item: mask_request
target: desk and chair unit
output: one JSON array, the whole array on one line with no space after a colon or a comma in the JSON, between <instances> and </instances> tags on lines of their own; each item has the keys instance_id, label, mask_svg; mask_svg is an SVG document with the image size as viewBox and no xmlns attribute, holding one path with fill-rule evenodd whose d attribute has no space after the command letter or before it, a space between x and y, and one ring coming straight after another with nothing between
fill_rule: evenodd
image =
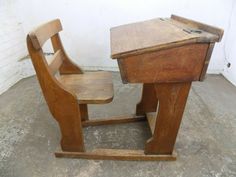
<instances>
[{"instance_id":1,"label":"desk and chair unit","mask_svg":"<svg viewBox=\"0 0 236 177\"><path fill-rule=\"evenodd\" d=\"M184 111L192 81L203 81L215 43L221 40L224 30L178 16L172 15L171 18L159 18L141 22L111 28L111 58L117 59L123 83L139 83L143 84L141 101L136 106L136 116L90 120L88 116L88 111L87 104L103 104L111 102L113 98L113 86L110 72L85 72L70 59L64 49L59 34L62 29L61 22L57 19L42 25L29 33L27 37L27 46L42 90L50 111L53 116L59 125L61 133L61 149L55 153L56 157L64 157L94 159L127 160L176 160L176 155L174 149L176 139ZM126 123L147 120L153 136L147 140L144 149L140 150L120 149L95 149L91 151L86 151L83 138L83 127L88 126L105 125L121 123ZM51 39L54 51L52 62L48 63L43 53L42 47L48 39Z\"/></svg>"}]
</instances>

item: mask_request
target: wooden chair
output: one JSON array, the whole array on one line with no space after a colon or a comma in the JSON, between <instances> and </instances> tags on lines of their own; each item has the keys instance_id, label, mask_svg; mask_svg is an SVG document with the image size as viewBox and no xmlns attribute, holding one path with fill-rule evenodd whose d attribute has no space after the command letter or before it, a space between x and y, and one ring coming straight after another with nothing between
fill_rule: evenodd
<instances>
[{"instance_id":1,"label":"wooden chair","mask_svg":"<svg viewBox=\"0 0 236 177\"><path fill-rule=\"evenodd\" d=\"M85 72L78 66L70 60L65 51L59 36L59 32L63 30L59 19L55 19L38 27L27 35L27 42L28 50L30 55L44 96L51 113L58 123L60 127L61 135L61 151L56 153L56 157L74 157L98 159L114 159L128 160L127 155L129 156L130 151L125 151L123 155L119 156L121 151L106 150L100 149L89 152L85 151L82 128L84 126L131 122L145 120L143 116L135 117L123 117L112 119L88 120L88 113L87 104L103 104L111 102L113 98L113 87L111 74L107 72ZM43 52L42 47L49 38L51 40L54 51L53 60L48 64Z\"/></svg>"}]
</instances>

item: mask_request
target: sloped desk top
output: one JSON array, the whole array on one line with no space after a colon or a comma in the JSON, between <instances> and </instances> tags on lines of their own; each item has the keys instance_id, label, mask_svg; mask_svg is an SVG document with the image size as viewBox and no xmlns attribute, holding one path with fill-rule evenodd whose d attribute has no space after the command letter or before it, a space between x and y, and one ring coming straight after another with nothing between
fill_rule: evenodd
<instances>
[{"instance_id":1,"label":"sloped desk top","mask_svg":"<svg viewBox=\"0 0 236 177\"><path fill-rule=\"evenodd\" d=\"M171 18L158 18L141 22L134 23L111 28L111 58L115 59L137 54L154 51L179 46L184 44L197 43L208 43L220 41L223 34L223 30L216 27L211 26L191 20L181 17L172 14Z\"/></svg>"}]
</instances>

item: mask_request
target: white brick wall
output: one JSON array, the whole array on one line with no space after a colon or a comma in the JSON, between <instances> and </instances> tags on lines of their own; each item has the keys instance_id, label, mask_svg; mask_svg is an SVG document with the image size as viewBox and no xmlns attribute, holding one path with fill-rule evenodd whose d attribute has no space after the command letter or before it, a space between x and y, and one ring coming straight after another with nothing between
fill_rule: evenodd
<instances>
[{"instance_id":1,"label":"white brick wall","mask_svg":"<svg viewBox=\"0 0 236 177\"><path fill-rule=\"evenodd\" d=\"M19 61L28 54L26 46L25 35L20 22L18 21L16 13L15 8L14 8L17 2L14 0L0 0L0 94L7 90L7 89L13 85L18 81L23 78L33 74L31 70L27 73L28 69L31 64L29 60Z\"/></svg>"}]
</instances>

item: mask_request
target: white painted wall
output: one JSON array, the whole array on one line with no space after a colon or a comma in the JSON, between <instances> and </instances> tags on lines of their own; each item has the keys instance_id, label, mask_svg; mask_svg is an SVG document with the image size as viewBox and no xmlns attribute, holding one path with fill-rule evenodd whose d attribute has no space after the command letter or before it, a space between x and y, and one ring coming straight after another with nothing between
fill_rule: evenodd
<instances>
[{"instance_id":1,"label":"white painted wall","mask_svg":"<svg viewBox=\"0 0 236 177\"><path fill-rule=\"evenodd\" d=\"M232 6L232 8L230 20L226 33L224 46L225 52L225 63L224 67L223 74L227 79L235 85L236 85L236 1L234 1L234 3ZM227 64L228 63L230 63L230 67L228 69Z\"/></svg>"},{"instance_id":2,"label":"white painted wall","mask_svg":"<svg viewBox=\"0 0 236 177\"><path fill-rule=\"evenodd\" d=\"M114 0L102 0L98 1L90 0L83 1L79 0L39 0L24 0L19 3L20 5L18 9L25 31L26 32L40 23L56 18L60 18L64 27L64 31L62 35L65 46L70 56L78 63L83 66L95 67L113 69L117 66L116 61L112 61L109 56L110 55L109 36L109 28L113 26L158 17L168 17L173 13L214 25L225 29L228 25L228 21L233 0L228 0L224 1L220 0L201 0L197 1L181 0L177 1L169 0ZM222 71L224 62L223 61L224 56L222 43L216 45L210 65L208 70L212 73L219 73Z\"/></svg>"},{"instance_id":3,"label":"white painted wall","mask_svg":"<svg viewBox=\"0 0 236 177\"><path fill-rule=\"evenodd\" d=\"M0 0L0 93L6 91L9 87L13 85L18 81L29 74L31 72L22 72L23 66L29 67L29 64L25 65L25 62L20 62L18 61L27 55L25 40L25 34L23 30L22 25L17 18L18 14L15 11L17 3L13 0Z\"/></svg>"},{"instance_id":4,"label":"white painted wall","mask_svg":"<svg viewBox=\"0 0 236 177\"><path fill-rule=\"evenodd\" d=\"M75 62L87 69L94 69L117 70L117 66L116 61L110 59L110 46L109 31L110 27L133 22L159 17L169 17L172 13L183 16L220 27L227 30L229 24L230 14L234 0L200 0L196 1L182 0L177 1L169 0L103 0L96 1L90 0L27 0L0 0L0 41L2 45L0 47L0 93L21 78L33 74L32 66L29 60L25 60L22 62L18 62L19 59L27 54L25 43L25 37L28 31L39 24L55 18L60 18L63 24L64 30L61 34L67 52ZM208 71L208 73L220 73L224 71L224 76L231 77L235 70L233 72L233 61L230 69L224 70L226 62L225 61L224 43L226 34L221 43L216 44ZM226 55L230 55L229 60L235 55L232 49L227 49ZM227 46L231 46L232 41L227 37ZM229 36L234 34L232 25L229 31ZM45 51L50 52L51 48L47 45ZM14 38L10 36L10 33L14 34ZM17 40L17 47L14 45ZM6 83L7 80L10 84Z\"/></svg>"}]
</instances>

